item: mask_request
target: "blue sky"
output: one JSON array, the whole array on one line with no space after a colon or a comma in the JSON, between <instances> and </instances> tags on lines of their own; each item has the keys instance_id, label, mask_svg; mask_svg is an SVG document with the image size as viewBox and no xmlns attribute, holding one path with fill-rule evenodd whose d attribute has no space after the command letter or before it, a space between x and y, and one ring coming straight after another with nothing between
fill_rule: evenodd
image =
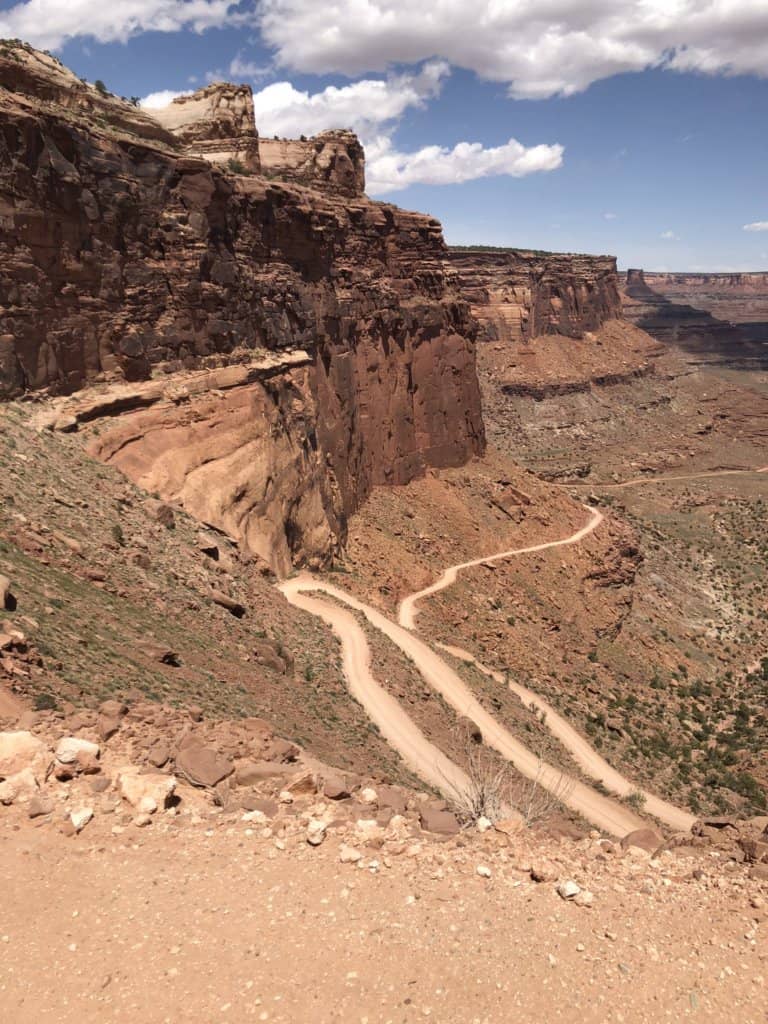
<instances>
[{"instance_id":1,"label":"blue sky","mask_svg":"<svg viewBox=\"0 0 768 1024\"><path fill-rule=\"evenodd\" d=\"M768 9L768 0L474 0L427 0L416 10L411 0L115 0L101 9L90 0L0 0L0 36L18 36L52 50L81 76L103 79L112 92L159 102L217 79L250 82L256 95L257 125L266 134L310 134L327 127L354 127L366 143L371 194L439 217L448 241L615 253L621 265L673 270L768 269L768 79Z\"/></svg>"}]
</instances>

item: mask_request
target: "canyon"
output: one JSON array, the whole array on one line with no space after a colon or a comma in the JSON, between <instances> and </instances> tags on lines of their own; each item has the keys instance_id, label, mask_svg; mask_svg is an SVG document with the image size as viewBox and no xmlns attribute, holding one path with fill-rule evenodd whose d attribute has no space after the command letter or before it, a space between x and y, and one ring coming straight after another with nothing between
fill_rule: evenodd
<instances>
[{"instance_id":1,"label":"canyon","mask_svg":"<svg viewBox=\"0 0 768 1024\"><path fill-rule=\"evenodd\" d=\"M630 916L645 945L622 950L621 977L684 949L664 979L665 1002L683 1012L696 1005L675 987L690 965L713 1019L735 1007L749 1021L760 962L751 938L737 956L755 961L748 985L732 951L763 919L768 878L767 549L764 532L768 455L768 389L765 380L766 275L619 274L614 256L446 245L439 221L365 196L365 152L353 133L338 128L295 140L260 135L249 87L216 82L151 111L79 79L48 54L0 41L0 751L26 744L36 755L20 772L0 763L0 860L44 896L70 945L89 944L66 901L86 897L70 869L75 850L90 888L101 891L96 864L119 872L114 904L164 910L175 974L157 975L164 1018L185 986L213 1018L226 1011L217 993L237 987L248 1016L268 1013L225 954L222 979L206 980L188 942L226 941L276 986L287 985L284 969L322 936L345 970L317 959L345 1013L377 1012L402 982L402 964L387 958L378 995L357 995L358 968L373 992L381 942L415 959L414 980L442 999L445 969L424 971L419 935L453 936L434 921L449 911L517 947L530 929L510 921L509 900L532 925L543 971L529 970L527 1006L536 1006L554 967L544 931L590 926L601 959ZM52 972L83 1019L97 1019L114 998L159 1021L142 988L139 945L114 955L108 933L123 935L109 910L94 921L92 959L109 981L80 993L55 957ZM6 923L14 1012L56 1011L52 986L28 980L45 943L38 927L29 964L21 957L23 904L14 896ZM594 1001L599 985L562 944L553 947L584 1002L579 1019L607 1020ZM724 946L698 950L685 930L690 912L705 922L737 915L739 929L718 925ZM445 1021L500 1012L495 989L454 998ZM326 1019L303 989L270 1006L271 1020ZM53 857L64 868L64 894L50 892L39 867ZM626 1021L653 1019L646 991L626 1003ZM234 923L201 926L190 890L202 906ZM440 956L465 956L465 940L448 938ZM708 987L699 965L728 973ZM156 788L140 807L134 780Z\"/></svg>"},{"instance_id":2,"label":"canyon","mask_svg":"<svg viewBox=\"0 0 768 1024\"><path fill-rule=\"evenodd\" d=\"M313 157L290 167L290 183L232 171L221 160L258 146L250 97L229 87L209 87L158 121L116 97L105 97L45 56L20 48L0 54L2 269L0 273L0 393L9 398L29 389L68 393L87 386L259 361L266 352L308 352L306 368L279 373L273 361L266 382L257 374L226 398L252 422L265 413L276 429L260 434L260 456L248 457L249 435L233 437L212 404L176 402L179 430L174 434L167 409L160 424L166 447L178 443L192 421L220 454L216 462L205 457L206 489L216 475L230 491L207 509L211 524L227 529L285 572L292 561L326 562L343 541L346 521L376 483L404 483L431 466L456 465L484 447L469 311L442 265L444 247L438 222L351 194L361 183L360 156L345 137L324 137L309 144ZM137 438L119 441L114 457L169 498L185 499L185 480L171 479L154 463L168 454L155 449L152 423L144 415ZM282 457L270 447L288 441L294 467L275 488L273 470ZM239 458L248 461L245 483L232 468ZM188 459L187 478L202 465ZM275 175L280 161L266 160Z\"/></svg>"}]
</instances>

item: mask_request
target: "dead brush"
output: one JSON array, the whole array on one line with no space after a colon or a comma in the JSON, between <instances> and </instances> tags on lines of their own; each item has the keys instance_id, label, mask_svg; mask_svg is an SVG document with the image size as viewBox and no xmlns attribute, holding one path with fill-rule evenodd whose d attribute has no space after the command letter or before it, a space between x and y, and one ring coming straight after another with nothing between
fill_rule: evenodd
<instances>
[{"instance_id":1,"label":"dead brush","mask_svg":"<svg viewBox=\"0 0 768 1024\"><path fill-rule=\"evenodd\" d=\"M463 759L469 783L464 791L453 790L452 808L458 819L467 826L475 825L482 817L494 823L519 816L526 827L548 818L566 801L573 787L573 781L561 771L552 785L545 785L545 763L539 754L536 773L532 779L520 775L513 765L500 759L498 755L484 744L481 733L473 723L465 719L457 725L456 733L465 755Z\"/></svg>"}]
</instances>

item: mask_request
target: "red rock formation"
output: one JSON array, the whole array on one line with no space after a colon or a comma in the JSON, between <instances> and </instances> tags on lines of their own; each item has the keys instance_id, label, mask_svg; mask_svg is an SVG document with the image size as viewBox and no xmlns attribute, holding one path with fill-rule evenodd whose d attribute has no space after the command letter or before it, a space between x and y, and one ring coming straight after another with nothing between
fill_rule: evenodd
<instances>
[{"instance_id":1,"label":"red rock formation","mask_svg":"<svg viewBox=\"0 0 768 1024\"><path fill-rule=\"evenodd\" d=\"M663 342L677 344L698 362L719 362L733 367L758 368L768 366L768 274L699 275L689 274L647 274L641 269L630 269L622 278L622 303L625 317Z\"/></svg>"},{"instance_id":2,"label":"red rock formation","mask_svg":"<svg viewBox=\"0 0 768 1024\"><path fill-rule=\"evenodd\" d=\"M266 176L316 187L330 187L337 192L353 196L363 195L365 188L364 152L358 138L351 131L336 130L323 132L307 140L270 139L260 138L259 146L262 171Z\"/></svg>"},{"instance_id":3,"label":"red rock formation","mask_svg":"<svg viewBox=\"0 0 768 1024\"><path fill-rule=\"evenodd\" d=\"M260 168L259 143L255 122L252 91L248 85L233 86L227 83L214 83L189 95L177 97L166 108L152 109L151 114L165 128L181 141L189 155L204 157L212 163L221 164L236 161L246 170L258 172Z\"/></svg>"},{"instance_id":4,"label":"red rock formation","mask_svg":"<svg viewBox=\"0 0 768 1024\"><path fill-rule=\"evenodd\" d=\"M501 337L514 341L526 341L538 336L553 334L581 338L587 332L595 331L607 321L622 316L615 257L530 252L519 250L452 249L449 254L449 262L459 275L465 293L473 305L473 312L485 326L488 338Z\"/></svg>"},{"instance_id":5,"label":"red rock formation","mask_svg":"<svg viewBox=\"0 0 768 1024\"><path fill-rule=\"evenodd\" d=\"M331 172L322 192L250 175L229 174L183 150L187 144L126 102L102 96L41 54L16 48L0 57L0 237L0 397L37 389L68 393L103 379L143 380L154 374L262 360L266 352L307 350L308 369L244 385L232 415L244 425L243 447L259 436L260 451L251 478L232 491L230 451L206 485L228 491L220 504L206 498L204 516L262 553L273 540L279 550L275 564L284 570L287 561L326 557L344 536L345 520L376 483L405 483L429 466L457 465L482 449L484 441L474 357L474 323L443 265L445 249L437 221L334 189ZM191 438L201 467L208 459L201 437L227 433L226 416L196 402L179 402L173 414L189 433L177 433L168 419L162 426L183 445ZM157 465L169 452L146 442L142 459L126 443L114 457L131 474L165 480ZM193 489L175 479L160 492L184 502ZM281 475L286 446L296 443L304 454L292 460L297 470ZM209 435L193 424L211 422ZM255 526L267 517L268 531Z\"/></svg>"}]
</instances>

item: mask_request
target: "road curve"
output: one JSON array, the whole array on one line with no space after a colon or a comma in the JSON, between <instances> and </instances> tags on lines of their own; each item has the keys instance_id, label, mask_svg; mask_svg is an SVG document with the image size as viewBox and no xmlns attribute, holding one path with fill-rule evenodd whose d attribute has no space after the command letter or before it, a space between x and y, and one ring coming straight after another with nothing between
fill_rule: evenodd
<instances>
[{"instance_id":1,"label":"road curve","mask_svg":"<svg viewBox=\"0 0 768 1024\"><path fill-rule=\"evenodd\" d=\"M322 592L358 611L412 659L425 681L436 690L457 713L471 719L480 730L486 744L494 748L522 774L556 795L562 802L601 829L615 836L622 836L647 824L643 819L618 801L604 795L577 779L570 779L558 769L544 762L494 719L482 706L459 675L434 651L412 632L389 619L379 611L331 584L305 574L281 582L278 586L289 602L323 618L341 638L344 651L344 670L352 692L369 712L381 731L414 770L445 792L447 781L437 779L445 770L445 763L438 769L435 762L436 748L431 745L396 701L383 691L370 672L370 658L363 631L352 616L335 606L306 596L308 592Z\"/></svg>"},{"instance_id":2,"label":"road curve","mask_svg":"<svg viewBox=\"0 0 768 1024\"><path fill-rule=\"evenodd\" d=\"M521 684L507 679L500 673L484 665L462 648L438 643L439 648L459 659L475 665L480 671L500 684L508 686L526 706L534 708L543 714L546 727L571 755L585 773L619 796L626 797L634 793L640 793L644 798L643 810L679 831L689 831L696 820L692 814L677 807L642 788L632 784L601 757L581 734L541 696Z\"/></svg>"},{"instance_id":3,"label":"road curve","mask_svg":"<svg viewBox=\"0 0 768 1024\"><path fill-rule=\"evenodd\" d=\"M516 549L512 549L495 554L474 559L449 567L436 582L421 590L404 598L398 607L398 621L405 629L414 630L417 611L416 605L423 599L446 588L454 583L460 571L478 565L507 559L526 554L578 543L597 528L604 519L603 513L589 506L584 506L591 514L590 522L567 538Z\"/></svg>"},{"instance_id":4,"label":"road curve","mask_svg":"<svg viewBox=\"0 0 768 1024\"><path fill-rule=\"evenodd\" d=\"M306 590L325 590L335 594L335 589L305 575L280 582L279 588L291 604L320 618L329 625L342 641L342 664L351 694L363 707L389 744L400 754L405 763L425 781L449 797L468 790L469 780L466 774L426 738L398 702L376 680L371 671L370 649L365 634L351 613L335 605L306 596Z\"/></svg>"}]
</instances>

